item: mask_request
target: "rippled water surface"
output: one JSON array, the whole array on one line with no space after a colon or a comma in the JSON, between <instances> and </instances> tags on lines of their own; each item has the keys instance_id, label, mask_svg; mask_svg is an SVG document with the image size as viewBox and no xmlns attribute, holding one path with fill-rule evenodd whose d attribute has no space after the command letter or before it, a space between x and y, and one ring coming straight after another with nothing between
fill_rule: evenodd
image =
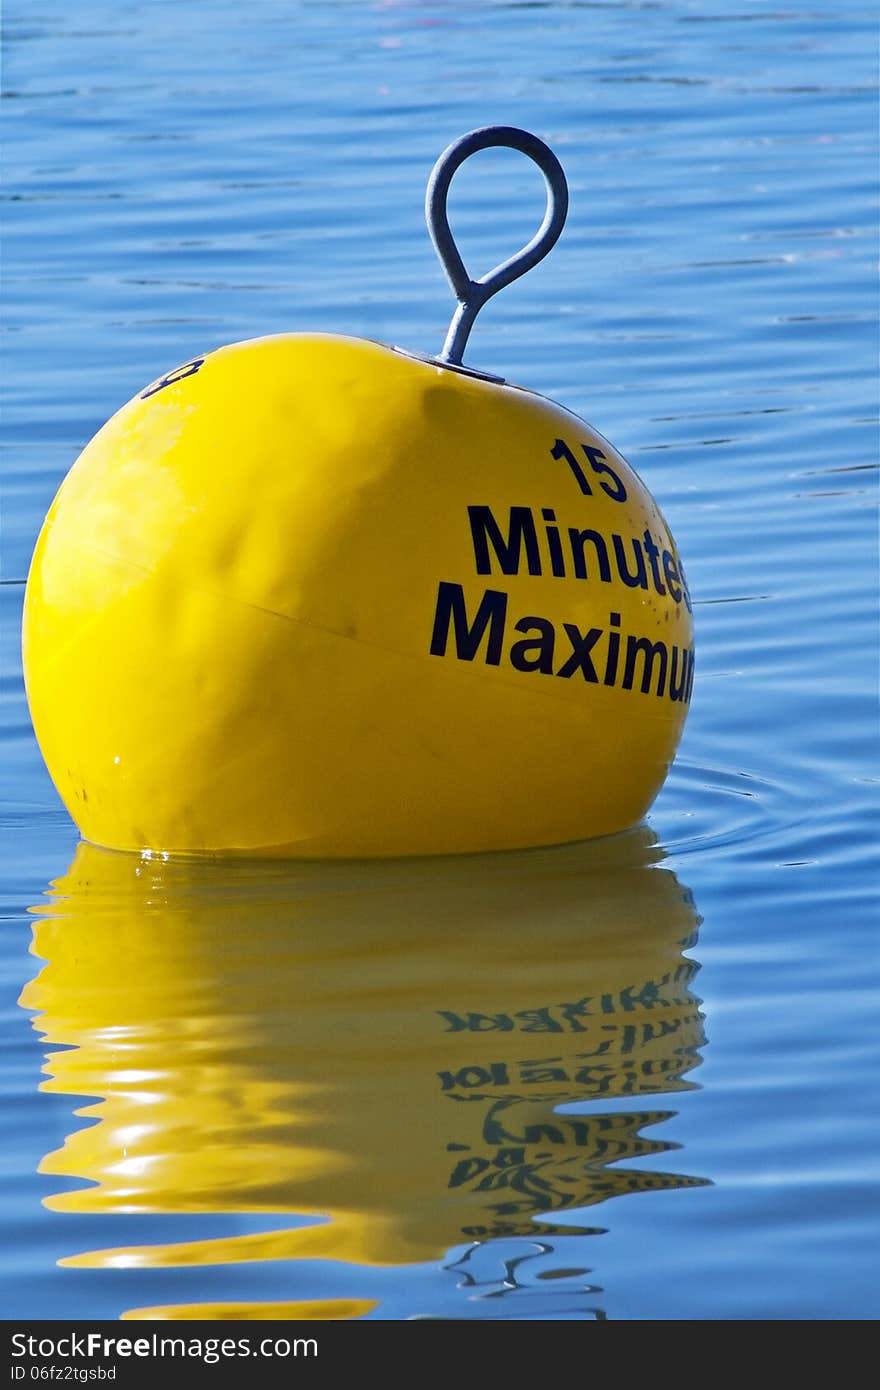
<instances>
[{"instance_id":1,"label":"rippled water surface","mask_svg":"<svg viewBox=\"0 0 880 1390\"><path fill-rule=\"evenodd\" d=\"M877 1317L876 607L876 21L869 3L469 3L260 0L255 4L6 3L5 386L2 579L2 1018L4 1315L53 1317L838 1318ZM652 488L681 547L695 600L698 660L693 706L676 765L644 827L594 844L467 859L362 865L213 865L140 860L79 845L31 736L18 654L21 583L41 519L70 462L106 417L146 382L208 348L264 333L324 329L437 351L451 303L422 224L423 185L436 154L458 133L494 121L533 128L556 148L572 185L570 223L551 259L484 310L469 351L474 363L561 401L614 441ZM457 176L450 207L470 265L481 272L521 243L536 221L541 186L528 162L507 152L481 155Z\"/></svg>"}]
</instances>

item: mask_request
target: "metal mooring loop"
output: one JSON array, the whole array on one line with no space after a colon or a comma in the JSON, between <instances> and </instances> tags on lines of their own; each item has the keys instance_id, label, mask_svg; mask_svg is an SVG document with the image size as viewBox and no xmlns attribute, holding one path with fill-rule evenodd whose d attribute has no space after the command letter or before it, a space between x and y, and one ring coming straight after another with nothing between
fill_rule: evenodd
<instances>
[{"instance_id":1,"label":"metal mooring loop","mask_svg":"<svg viewBox=\"0 0 880 1390\"><path fill-rule=\"evenodd\" d=\"M433 244L458 302L438 362L461 366L463 353L477 313L490 297L535 266L554 246L564 226L568 209L568 188L564 172L557 158L547 145L533 134L515 127L492 126L475 130L454 141L439 158L429 178L426 194L426 220ZM544 176L547 192L547 203L543 222L534 236L523 249L475 281L470 279L449 227L446 205L449 187L453 176L464 160L477 151L497 146L513 148L527 155L537 164Z\"/></svg>"}]
</instances>

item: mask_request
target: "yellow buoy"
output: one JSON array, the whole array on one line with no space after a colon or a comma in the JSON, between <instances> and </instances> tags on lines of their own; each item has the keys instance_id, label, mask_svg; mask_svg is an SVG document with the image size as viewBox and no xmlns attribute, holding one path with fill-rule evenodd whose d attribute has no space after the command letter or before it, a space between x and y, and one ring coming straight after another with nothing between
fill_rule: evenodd
<instances>
[{"instance_id":1,"label":"yellow buoy","mask_svg":"<svg viewBox=\"0 0 880 1390\"><path fill-rule=\"evenodd\" d=\"M150 385L112 417L82 452L54 500L35 549L25 601L23 664L34 727L55 784L86 839L114 848L189 853L348 857L486 850L562 842L616 832L640 820L665 779L681 733L693 679L691 604L675 542L648 490L616 450L581 419L541 396L461 366L461 350L479 304L542 256L559 234L565 213L555 158L535 137L502 128L467 136L445 153L429 187L431 227L461 303L443 354L427 361L372 342L330 335L280 335L234 344L198 357ZM466 154L490 144L514 144L540 163L552 193L543 227L523 253L476 283L467 279L444 220L448 179Z\"/></svg>"}]
</instances>

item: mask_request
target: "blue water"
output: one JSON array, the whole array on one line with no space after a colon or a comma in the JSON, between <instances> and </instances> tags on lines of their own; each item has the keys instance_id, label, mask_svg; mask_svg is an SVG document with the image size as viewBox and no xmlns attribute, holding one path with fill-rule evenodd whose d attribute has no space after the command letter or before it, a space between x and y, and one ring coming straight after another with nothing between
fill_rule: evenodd
<instances>
[{"instance_id":1,"label":"blue water","mask_svg":"<svg viewBox=\"0 0 880 1390\"><path fill-rule=\"evenodd\" d=\"M712 0L635 3L204 2L197 5L8 0L6 5L5 420L3 433L2 930L3 1316L78 1318L140 1313L408 1318L840 1319L878 1316L877 1061L876 23L873 5ZM563 402L610 438L646 479L677 538L695 598L699 673L678 761L645 826L613 843L444 865L184 868L81 851L32 739L18 656L21 581L45 510L72 460L105 418L147 382L205 349L265 333L321 329L438 351L452 306L422 223L423 184L438 152L459 133L494 121L525 126L552 143L572 186L569 225L550 259L487 306L474 331L469 361ZM541 185L527 160L498 151L456 176L450 209L472 273L489 268L532 234ZM491 1153L474 1147L490 1101L453 1105L484 1077L519 1097ZM558 1004L589 995L611 1001L573 1032ZM511 1020L489 1032L455 1031L467 1009Z\"/></svg>"}]
</instances>

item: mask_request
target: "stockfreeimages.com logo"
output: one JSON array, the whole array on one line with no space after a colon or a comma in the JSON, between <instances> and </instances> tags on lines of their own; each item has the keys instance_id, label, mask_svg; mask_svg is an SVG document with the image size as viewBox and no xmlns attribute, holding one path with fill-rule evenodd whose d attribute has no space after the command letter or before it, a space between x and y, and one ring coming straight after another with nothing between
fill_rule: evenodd
<instances>
[{"instance_id":1,"label":"stockfreeimages.com logo","mask_svg":"<svg viewBox=\"0 0 880 1390\"><path fill-rule=\"evenodd\" d=\"M160 1359L164 1358L193 1359L214 1364L224 1359L245 1358L280 1358L318 1355L317 1339L311 1338L201 1338L163 1337L157 1334L135 1338L108 1336L96 1331L53 1338L14 1333L11 1338L13 1358L41 1361L115 1360L121 1358ZM34 1378L35 1367L17 1363L12 1369L12 1379L36 1378L51 1379L50 1367L40 1367L40 1374ZM93 1366L90 1378L101 1378Z\"/></svg>"}]
</instances>

